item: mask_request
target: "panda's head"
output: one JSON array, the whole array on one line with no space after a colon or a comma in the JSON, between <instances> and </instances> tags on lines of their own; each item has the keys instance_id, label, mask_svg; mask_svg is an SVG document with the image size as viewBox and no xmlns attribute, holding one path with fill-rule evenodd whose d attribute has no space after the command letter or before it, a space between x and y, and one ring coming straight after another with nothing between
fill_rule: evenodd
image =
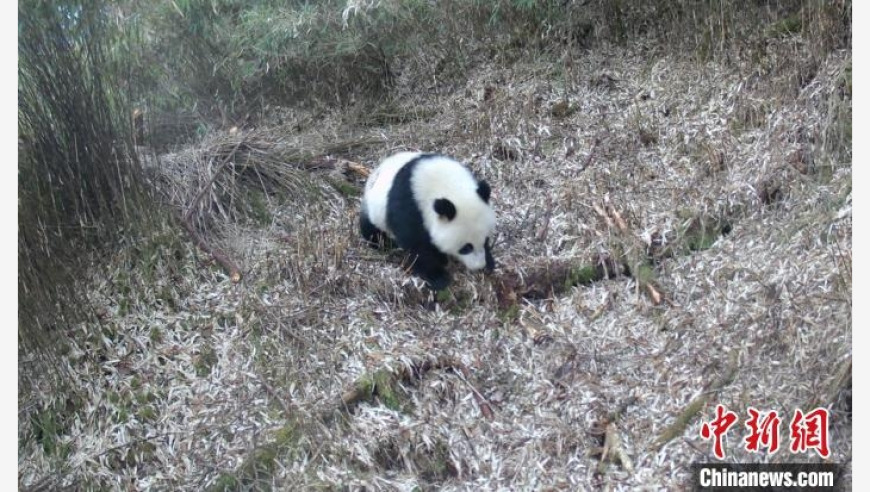
<instances>
[{"instance_id":1,"label":"panda's head","mask_svg":"<svg viewBox=\"0 0 870 492\"><path fill-rule=\"evenodd\" d=\"M431 207L436 219L431 222L429 231L433 244L443 253L458 259L470 270L479 270L487 266L486 251L489 246L490 236L495 226L495 214L489 204L490 186L484 181L475 181L476 189L465 187L454 188L450 195L432 199Z\"/></svg>"}]
</instances>

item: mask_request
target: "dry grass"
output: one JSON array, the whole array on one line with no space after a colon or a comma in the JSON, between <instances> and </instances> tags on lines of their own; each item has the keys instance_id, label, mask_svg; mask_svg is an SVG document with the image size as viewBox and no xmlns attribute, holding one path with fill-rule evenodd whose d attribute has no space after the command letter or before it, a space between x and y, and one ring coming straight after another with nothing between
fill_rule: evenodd
<instances>
[{"instance_id":1,"label":"dry grass","mask_svg":"<svg viewBox=\"0 0 870 492\"><path fill-rule=\"evenodd\" d=\"M671 57L650 57L642 46L629 49L602 48L559 66L529 63L477 69L463 90L440 96L405 94L403 102L428 116L378 127L352 127L341 114L289 115L301 126L272 128L241 136L220 136L159 162L173 201L182 209L239 141L248 148L212 190L199 222L244 269L244 281L234 284L186 243L160 237L112 259L89 280L89 298L100 318L84 328L68 359L82 397L68 412L51 394L33 402L28 415L69 414L56 433L57 446L47 449L33 419L21 419L20 484L26 487L50 471L61 481L78 485L170 489L302 488L399 489L686 488L691 462L710 460L712 447L699 438L700 419L710 419L716 402L742 414L749 405L789 414L817 402L830 408L833 460L851 466L851 406L842 401L849 391L836 369L851 361L851 155L828 149L844 132L831 133L851 105L840 84L851 54L834 52L806 79L778 61L788 53L770 50L769 67L688 63ZM643 278L618 277L500 310L492 278L457 271L451 293L436 298L398 267L396 257L367 249L356 236L357 199L294 163L330 153L370 165L399 147L436 150L461 157L494 185L493 201L499 215L496 274L523 273L545 261L586 261L599 253L641 258L638 244L680 245L699 218L727 219L729 226L648 263ZM704 392L728 373L731 353L736 354L736 372L679 435L662 443L656 440ZM603 425L616 417L618 432L617 462L600 465ZM265 189L265 219L252 222L233 212L252 206L244 193ZM761 461L767 456L746 454L733 430L726 449L733 461ZM638 281L654 279L667 301L657 304L640 290ZM445 357L467 366L469 374L447 368L413 372ZM351 388L370 394L343 413L341 399ZM618 211L629 232L597 213L595 207ZM329 153L329 142L361 141L369 144ZM140 258L151 258L149 280L143 277ZM792 461L786 450L771 459Z\"/></svg>"}]
</instances>

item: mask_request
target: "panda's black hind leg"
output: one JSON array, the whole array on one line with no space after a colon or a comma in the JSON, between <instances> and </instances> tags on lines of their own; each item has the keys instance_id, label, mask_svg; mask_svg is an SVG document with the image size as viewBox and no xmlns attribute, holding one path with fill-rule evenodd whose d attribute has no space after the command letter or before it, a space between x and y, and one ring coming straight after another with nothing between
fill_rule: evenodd
<instances>
[{"instance_id":1,"label":"panda's black hind leg","mask_svg":"<svg viewBox=\"0 0 870 492\"><path fill-rule=\"evenodd\" d=\"M395 246L388 236L379 229L370 221L366 215L361 213L359 223L361 236L374 248L391 248Z\"/></svg>"}]
</instances>

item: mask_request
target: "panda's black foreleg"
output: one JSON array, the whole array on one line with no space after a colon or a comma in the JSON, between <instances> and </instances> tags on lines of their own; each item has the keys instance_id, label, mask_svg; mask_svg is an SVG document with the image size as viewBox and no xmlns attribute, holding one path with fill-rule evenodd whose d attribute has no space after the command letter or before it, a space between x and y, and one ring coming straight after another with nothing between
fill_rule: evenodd
<instances>
[{"instance_id":1,"label":"panda's black foreleg","mask_svg":"<svg viewBox=\"0 0 870 492\"><path fill-rule=\"evenodd\" d=\"M425 280L432 290L441 290L447 287L450 283L450 277L446 267L448 260L447 256L433 248L425 248L423 249L414 251L416 257L412 266L412 271L418 276Z\"/></svg>"},{"instance_id":2,"label":"panda's black foreleg","mask_svg":"<svg viewBox=\"0 0 870 492\"><path fill-rule=\"evenodd\" d=\"M485 259L486 264L485 267L485 272L490 273L495 270L495 262L492 253L491 243L489 238L487 238L484 243Z\"/></svg>"},{"instance_id":3,"label":"panda's black foreleg","mask_svg":"<svg viewBox=\"0 0 870 492\"><path fill-rule=\"evenodd\" d=\"M369 245L375 248L391 248L395 246L389 237L379 229L370 221L366 215L361 213L359 223L361 236L369 243Z\"/></svg>"}]
</instances>

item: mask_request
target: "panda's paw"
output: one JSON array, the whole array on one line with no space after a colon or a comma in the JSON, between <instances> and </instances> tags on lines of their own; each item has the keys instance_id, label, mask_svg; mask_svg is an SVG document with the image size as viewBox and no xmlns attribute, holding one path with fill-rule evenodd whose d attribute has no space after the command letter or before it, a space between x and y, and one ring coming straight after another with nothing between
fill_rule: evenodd
<instances>
[{"instance_id":1,"label":"panda's paw","mask_svg":"<svg viewBox=\"0 0 870 492\"><path fill-rule=\"evenodd\" d=\"M485 258L485 273L492 273L496 267L496 263L493 256L489 237L487 238L484 244Z\"/></svg>"},{"instance_id":2,"label":"panda's paw","mask_svg":"<svg viewBox=\"0 0 870 492\"><path fill-rule=\"evenodd\" d=\"M432 290L439 291L444 289L448 287L450 283L450 277L446 274L434 276L426 279L429 286Z\"/></svg>"}]
</instances>

